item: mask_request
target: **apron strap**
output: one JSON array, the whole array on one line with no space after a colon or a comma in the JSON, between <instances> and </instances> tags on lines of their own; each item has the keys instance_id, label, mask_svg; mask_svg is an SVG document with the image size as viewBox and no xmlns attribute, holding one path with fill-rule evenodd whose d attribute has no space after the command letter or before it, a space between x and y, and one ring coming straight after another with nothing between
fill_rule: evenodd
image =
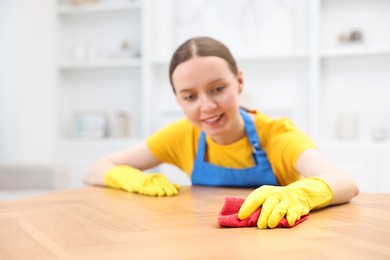
<instances>
[{"instance_id":1,"label":"apron strap","mask_svg":"<svg viewBox=\"0 0 390 260\"><path fill-rule=\"evenodd\" d=\"M206 142L206 135L204 131L201 131L200 136L198 141L198 145L197 154L195 160L196 161L203 162L205 160Z\"/></svg>"},{"instance_id":2,"label":"apron strap","mask_svg":"<svg viewBox=\"0 0 390 260\"><path fill-rule=\"evenodd\" d=\"M240 113L243 119L244 120L246 133L252 148L252 155L256 165L257 165L260 160L260 158L259 158L263 151L262 151L260 142L253 122L249 115L248 116L247 112L240 108Z\"/></svg>"}]
</instances>

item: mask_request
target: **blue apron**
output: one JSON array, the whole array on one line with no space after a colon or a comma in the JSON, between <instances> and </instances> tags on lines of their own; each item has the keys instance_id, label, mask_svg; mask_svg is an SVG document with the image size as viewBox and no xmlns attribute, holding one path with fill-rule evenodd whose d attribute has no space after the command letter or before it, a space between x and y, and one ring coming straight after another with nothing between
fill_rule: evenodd
<instances>
[{"instance_id":1,"label":"blue apron","mask_svg":"<svg viewBox=\"0 0 390 260\"><path fill-rule=\"evenodd\" d=\"M254 125L249 115L240 108L240 113L244 121L246 133L251 144L253 152L252 154L255 164L253 167L245 168L241 169L222 167L209 163L205 161L206 141L206 136L204 132L201 132L198 142L198 149L192 172L192 184L195 185L216 186L237 187L258 187L262 185L278 185L277 181L265 153L261 148L258 136Z\"/></svg>"}]
</instances>

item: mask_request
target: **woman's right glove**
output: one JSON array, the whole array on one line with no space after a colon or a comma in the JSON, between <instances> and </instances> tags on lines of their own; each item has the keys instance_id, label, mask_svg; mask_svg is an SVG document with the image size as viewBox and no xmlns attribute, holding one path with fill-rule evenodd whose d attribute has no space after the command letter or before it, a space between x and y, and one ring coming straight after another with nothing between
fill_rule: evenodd
<instances>
[{"instance_id":1,"label":"woman's right glove","mask_svg":"<svg viewBox=\"0 0 390 260\"><path fill-rule=\"evenodd\" d=\"M156 173L150 174L146 174L134 168L127 166L123 165L119 165L112 168L108 171L106 173L103 181L106 186L117 189L122 189L128 191L150 196L170 196L177 195L180 189L180 185L173 184L162 174Z\"/></svg>"},{"instance_id":2,"label":"woman's right glove","mask_svg":"<svg viewBox=\"0 0 390 260\"><path fill-rule=\"evenodd\" d=\"M321 208L329 205L333 198L333 194L331 189L326 182L319 178L314 177L302 179L285 186L272 186L264 185L255 190L246 198L239 211L238 218L242 220L249 216L260 207L262 208L257 224L259 229L270 228L275 228L285 216L290 226L293 226L297 220L310 212L310 210Z\"/></svg>"}]
</instances>

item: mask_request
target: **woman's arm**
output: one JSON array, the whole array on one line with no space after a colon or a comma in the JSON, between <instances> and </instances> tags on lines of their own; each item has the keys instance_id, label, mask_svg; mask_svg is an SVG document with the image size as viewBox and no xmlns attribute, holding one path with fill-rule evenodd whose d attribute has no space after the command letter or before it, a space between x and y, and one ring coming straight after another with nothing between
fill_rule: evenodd
<instances>
[{"instance_id":1,"label":"woman's arm","mask_svg":"<svg viewBox=\"0 0 390 260\"><path fill-rule=\"evenodd\" d=\"M359 193L358 187L351 177L335 165L322 153L316 149L308 149L301 154L298 158L297 162L296 167L299 173L306 177L317 177L321 179L327 183L332 190L333 194L333 198L331 204L337 204L344 203L349 201Z\"/></svg>"},{"instance_id":2,"label":"woman's arm","mask_svg":"<svg viewBox=\"0 0 390 260\"><path fill-rule=\"evenodd\" d=\"M114 166L119 165L127 165L140 170L145 170L156 166L160 164L158 160L152 153L146 144L146 142L142 142L126 149L122 150L99 159L90 166L84 179L84 183L94 185L104 185L103 181L105 173Z\"/></svg>"}]
</instances>

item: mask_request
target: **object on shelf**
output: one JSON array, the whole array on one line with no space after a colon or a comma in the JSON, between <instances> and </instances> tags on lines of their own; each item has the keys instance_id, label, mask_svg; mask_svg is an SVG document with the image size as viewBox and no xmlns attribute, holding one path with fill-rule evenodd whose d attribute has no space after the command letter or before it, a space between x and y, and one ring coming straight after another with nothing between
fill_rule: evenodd
<instances>
[{"instance_id":1,"label":"object on shelf","mask_svg":"<svg viewBox=\"0 0 390 260\"><path fill-rule=\"evenodd\" d=\"M360 30L354 29L356 30L352 30L349 32L340 34L338 38L338 43L341 44L359 44L363 43L363 39L364 39L362 31Z\"/></svg>"},{"instance_id":2,"label":"object on shelf","mask_svg":"<svg viewBox=\"0 0 390 260\"><path fill-rule=\"evenodd\" d=\"M141 55L139 50L132 44L127 40L125 40L120 43L120 47L118 51L113 52L110 56L110 57L115 59L134 58L139 58Z\"/></svg>"},{"instance_id":3,"label":"object on shelf","mask_svg":"<svg viewBox=\"0 0 390 260\"><path fill-rule=\"evenodd\" d=\"M361 32L357 30L355 30L351 32L350 35L350 41L355 42L362 42L363 40L363 36Z\"/></svg>"},{"instance_id":4,"label":"object on shelf","mask_svg":"<svg viewBox=\"0 0 390 260\"><path fill-rule=\"evenodd\" d=\"M80 43L75 44L74 50L73 52L73 56L74 60L79 61L83 61L87 59L87 48L85 44L85 43L80 42Z\"/></svg>"},{"instance_id":5,"label":"object on shelf","mask_svg":"<svg viewBox=\"0 0 390 260\"><path fill-rule=\"evenodd\" d=\"M358 136L358 119L356 114L352 112L347 111L343 111L345 112L340 113L337 124L337 136L339 139L348 140L353 140L357 138Z\"/></svg>"},{"instance_id":6,"label":"object on shelf","mask_svg":"<svg viewBox=\"0 0 390 260\"><path fill-rule=\"evenodd\" d=\"M104 138L107 134L107 116L102 112L76 112L73 116L71 122L70 132L70 136L74 137L95 138Z\"/></svg>"},{"instance_id":7,"label":"object on shelf","mask_svg":"<svg viewBox=\"0 0 390 260\"><path fill-rule=\"evenodd\" d=\"M114 129L115 127L116 136L121 138L125 138L130 136L130 117L128 113L124 112L117 112L115 116L115 122Z\"/></svg>"},{"instance_id":8,"label":"object on shelf","mask_svg":"<svg viewBox=\"0 0 390 260\"><path fill-rule=\"evenodd\" d=\"M80 43L76 43L74 48L73 59L80 62L85 61L94 61L102 59L103 56L99 48L92 46L86 44L82 42L78 42Z\"/></svg>"},{"instance_id":9,"label":"object on shelf","mask_svg":"<svg viewBox=\"0 0 390 260\"><path fill-rule=\"evenodd\" d=\"M91 61L99 60L102 59L102 55L100 49L96 47L92 46L90 46L87 50L87 59Z\"/></svg>"}]
</instances>

